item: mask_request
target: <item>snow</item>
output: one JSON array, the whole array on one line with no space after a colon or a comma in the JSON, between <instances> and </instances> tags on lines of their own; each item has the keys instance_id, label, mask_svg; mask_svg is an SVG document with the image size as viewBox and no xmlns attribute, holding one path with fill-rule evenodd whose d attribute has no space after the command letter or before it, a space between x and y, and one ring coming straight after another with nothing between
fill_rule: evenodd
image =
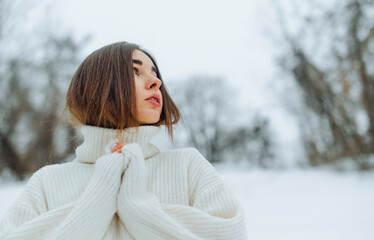
<instances>
[{"instance_id":1,"label":"snow","mask_svg":"<svg viewBox=\"0 0 374 240\"><path fill-rule=\"evenodd\" d=\"M325 169L303 170L298 169L288 170L234 170L225 166L216 166L219 173L243 206L246 212L246 222L249 239L260 240L301 240L336 240L374 240L374 173L342 172L335 172ZM26 182L21 183L7 183L0 187L0 219L2 217L24 188Z\"/></svg>"},{"instance_id":2,"label":"snow","mask_svg":"<svg viewBox=\"0 0 374 240\"><path fill-rule=\"evenodd\" d=\"M225 172L222 176L239 200L245 207L248 234L250 239L262 240L279 239L301 239L306 240L310 239L329 240L335 239L344 240L359 240L374 239L374 174L362 175L355 173L336 173L325 170L315 170L267 171L256 170L248 172Z\"/></svg>"}]
</instances>

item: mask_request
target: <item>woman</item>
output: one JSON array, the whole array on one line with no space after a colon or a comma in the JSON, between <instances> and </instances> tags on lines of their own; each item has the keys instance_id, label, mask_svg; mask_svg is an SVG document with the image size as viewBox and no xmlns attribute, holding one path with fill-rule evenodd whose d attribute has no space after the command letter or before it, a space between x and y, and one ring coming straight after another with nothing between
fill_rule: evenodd
<instances>
[{"instance_id":1,"label":"woman","mask_svg":"<svg viewBox=\"0 0 374 240\"><path fill-rule=\"evenodd\" d=\"M125 42L118 42L104 47L90 54L82 63L74 75L67 93L66 107L75 121L81 125L84 141L76 150L76 157L72 162L47 166L34 173L23 192L7 213L1 224L0 239L160 239L246 239L246 234L243 209L211 164L194 148L179 149L162 152L148 141L160 131L160 125L165 125L172 139L172 126L177 123L180 117L178 109L168 94L156 63L149 53L136 45Z\"/></svg>"}]
</instances>

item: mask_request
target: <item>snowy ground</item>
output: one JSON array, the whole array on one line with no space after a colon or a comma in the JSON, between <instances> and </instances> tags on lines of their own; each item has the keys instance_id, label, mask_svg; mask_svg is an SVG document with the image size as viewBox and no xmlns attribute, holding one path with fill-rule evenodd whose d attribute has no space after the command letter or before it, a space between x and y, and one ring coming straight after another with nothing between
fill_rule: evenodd
<instances>
[{"instance_id":1,"label":"snowy ground","mask_svg":"<svg viewBox=\"0 0 374 240\"><path fill-rule=\"evenodd\" d=\"M243 171L232 171L222 167L217 167L222 177L243 205L246 211L246 220L249 239L260 240L374 240L374 173L367 174L349 173L337 173L326 170L306 170L270 171L259 170ZM8 208L24 188L24 184L8 184L0 186L0 219Z\"/></svg>"}]
</instances>

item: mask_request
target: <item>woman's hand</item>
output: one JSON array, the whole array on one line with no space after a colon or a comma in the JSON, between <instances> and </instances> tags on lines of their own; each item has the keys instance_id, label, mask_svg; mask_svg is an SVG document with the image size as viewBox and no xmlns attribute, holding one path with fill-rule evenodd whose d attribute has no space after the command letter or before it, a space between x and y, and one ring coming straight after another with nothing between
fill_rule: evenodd
<instances>
[{"instance_id":1,"label":"woman's hand","mask_svg":"<svg viewBox=\"0 0 374 240\"><path fill-rule=\"evenodd\" d=\"M118 142L115 147L111 149L111 153L118 152L118 153L122 153L121 149L124 145L128 144L123 142Z\"/></svg>"}]
</instances>

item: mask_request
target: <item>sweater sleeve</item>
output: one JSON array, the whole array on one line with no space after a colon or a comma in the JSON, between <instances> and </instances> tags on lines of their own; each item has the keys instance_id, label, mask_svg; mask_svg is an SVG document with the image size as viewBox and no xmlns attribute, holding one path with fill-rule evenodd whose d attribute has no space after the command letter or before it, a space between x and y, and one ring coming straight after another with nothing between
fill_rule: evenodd
<instances>
[{"instance_id":1,"label":"sweater sleeve","mask_svg":"<svg viewBox=\"0 0 374 240\"><path fill-rule=\"evenodd\" d=\"M160 203L159 199L153 194L147 191L146 186L147 172L145 167L144 158L140 147L135 144L129 144L124 147L122 151L126 157L130 159L128 167L124 176L120 190L118 201L118 213L130 233L137 239L247 239L244 218L244 211L223 181L213 181L203 182L203 178L197 178L195 184L200 191L194 197L192 206ZM216 179L220 179L217 173Z\"/></svg>"},{"instance_id":2,"label":"sweater sleeve","mask_svg":"<svg viewBox=\"0 0 374 240\"><path fill-rule=\"evenodd\" d=\"M101 156L96 162L94 173L84 192L78 200L49 211L47 205L43 189L42 169L40 170L31 177L24 191L13 205L8 211L1 224L0 231L0 239L5 240L18 239L101 239L105 233L117 208L116 204L121 178L123 167L123 155L116 153Z\"/></svg>"}]
</instances>

